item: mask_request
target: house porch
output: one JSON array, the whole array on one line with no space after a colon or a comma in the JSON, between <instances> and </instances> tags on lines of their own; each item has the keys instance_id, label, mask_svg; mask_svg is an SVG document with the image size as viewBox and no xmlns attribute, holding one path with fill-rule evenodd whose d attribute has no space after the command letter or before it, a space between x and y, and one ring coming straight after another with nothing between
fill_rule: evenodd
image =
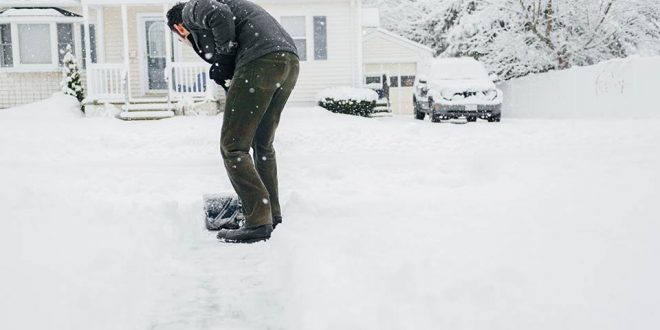
<instances>
[{"instance_id":1,"label":"house porch","mask_svg":"<svg viewBox=\"0 0 660 330\"><path fill-rule=\"evenodd\" d=\"M87 68L87 99L89 104L119 103L123 111L170 111L174 108L173 104L184 98L200 101L206 99L214 99L218 92L215 84L210 83L208 75L208 64L200 60L191 51L183 51L180 42L172 39L172 35L165 23L165 14L174 2L154 0L143 0L139 2L128 2L100 0L82 0L82 9L85 29L89 29L89 23L96 25L99 52L98 61ZM98 14L93 18L88 14L90 10L95 10ZM89 48L89 34L85 32L86 41L85 46ZM85 52L89 64L89 49Z\"/></svg>"}]
</instances>

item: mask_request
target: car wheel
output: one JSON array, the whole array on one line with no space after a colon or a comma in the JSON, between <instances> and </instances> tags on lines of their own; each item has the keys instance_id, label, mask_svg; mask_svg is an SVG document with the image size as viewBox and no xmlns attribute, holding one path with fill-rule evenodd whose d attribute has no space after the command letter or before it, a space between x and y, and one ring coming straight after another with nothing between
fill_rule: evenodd
<instances>
[{"instance_id":1,"label":"car wheel","mask_svg":"<svg viewBox=\"0 0 660 330\"><path fill-rule=\"evenodd\" d=\"M431 115L430 118L431 116L431 121L434 123L439 123L441 122L440 117L435 115Z\"/></svg>"},{"instance_id":2,"label":"car wheel","mask_svg":"<svg viewBox=\"0 0 660 330\"><path fill-rule=\"evenodd\" d=\"M488 118L489 123L490 122L499 122L501 121L501 117L499 114L498 116L495 116Z\"/></svg>"},{"instance_id":3,"label":"car wheel","mask_svg":"<svg viewBox=\"0 0 660 330\"><path fill-rule=\"evenodd\" d=\"M466 118L468 122L476 122L477 120L477 118L475 117L468 117Z\"/></svg>"}]
</instances>

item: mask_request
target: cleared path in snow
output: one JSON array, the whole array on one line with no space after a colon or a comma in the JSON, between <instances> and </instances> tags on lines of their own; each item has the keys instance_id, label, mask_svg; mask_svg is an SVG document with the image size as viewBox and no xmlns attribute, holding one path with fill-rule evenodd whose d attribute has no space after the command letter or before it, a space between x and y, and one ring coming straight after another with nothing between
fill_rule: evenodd
<instances>
[{"instance_id":1,"label":"cleared path in snow","mask_svg":"<svg viewBox=\"0 0 660 330\"><path fill-rule=\"evenodd\" d=\"M660 193L660 120L506 120L499 124L479 123L464 125L434 124L401 117L370 119L334 115L315 108L287 108L276 140L285 222L267 243L244 246L224 245L203 229L201 195L230 189L218 152L220 117L177 118L155 122L122 122L111 119L42 120L0 116L0 258L0 328L135 329L589 329L655 329L660 323L660 291L657 253L660 249L660 209L656 206Z\"/></svg>"}]
</instances>

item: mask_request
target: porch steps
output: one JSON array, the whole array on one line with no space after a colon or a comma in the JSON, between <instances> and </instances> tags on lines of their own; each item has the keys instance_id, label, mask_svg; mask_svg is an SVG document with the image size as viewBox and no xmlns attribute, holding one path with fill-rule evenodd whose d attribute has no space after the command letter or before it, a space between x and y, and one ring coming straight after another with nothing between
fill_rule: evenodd
<instances>
[{"instance_id":1,"label":"porch steps","mask_svg":"<svg viewBox=\"0 0 660 330\"><path fill-rule=\"evenodd\" d=\"M171 106L166 103L129 103L126 111L122 111L117 117L123 120L157 120L161 119L170 118L174 116L174 112L171 110ZM126 106L122 106L122 109L126 109Z\"/></svg>"},{"instance_id":2,"label":"porch steps","mask_svg":"<svg viewBox=\"0 0 660 330\"><path fill-rule=\"evenodd\" d=\"M132 120L156 120L161 119L170 118L174 116L174 112L170 110L162 110L158 111L122 111L117 117L120 119L129 121Z\"/></svg>"},{"instance_id":3,"label":"porch steps","mask_svg":"<svg viewBox=\"0 0 660 330\"><path fill-rule=\"evenodd\" d=\"M171 103L169 106L167 103L130 103L128 106L128 110L129 112L134 111L161 111L168 110L172 107ZM124 106L121 107L124 108Z\"/></svg>"}]
</instances>

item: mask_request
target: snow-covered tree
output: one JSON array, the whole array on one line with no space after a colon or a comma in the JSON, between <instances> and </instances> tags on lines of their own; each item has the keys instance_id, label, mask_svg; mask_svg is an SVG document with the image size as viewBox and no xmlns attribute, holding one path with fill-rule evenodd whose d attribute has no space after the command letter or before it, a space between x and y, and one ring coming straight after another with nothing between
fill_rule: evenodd
<instances>
[{"instance_id":1,"label":"snow-covered tree","mask_svg":"<svg viewBox=\"0 0 660 330\"><path fill-rule=\"evenodd\" d=\"M488 0L480 3L475 10L464 17L461 22L447 32L448 49L442 54L448 56L473 56L482 60L494 71L506 79L554 69L565 69L575 65L589 65L608 59L646 52L660 53L660 34L657 5L651 0Z\"/></svg>"},{"instance_id":2,"label":"snow-covered tree","mask_svg":"<svg viewBox=\"0 0 660 330\"><path fill-rule=\"evenodd\" d=\"M382 25L389 30L403 36L433 48L438 55L447 48L446 35L448 30L460 22L460 18L466 14L471 13L479 2L475 0L367 0L365 4L380 8Z\"/></svg>"},{"instance_id":3,"label":"snow-covered tree","mask_svg":"<svg viewBox=\"0 0 660 330\"><path fill-rule=\"evenodd\" d=\"M67 44L66 53L63 59L63 79L61 84L63 94L70 95L76 97L81 103L84 98L84 89L81 81L79 69L76 57L74 56L70 45ZM80 109L84 111L84 107Z\"/></svg>"},{"instance_id":4,"label":"snow-covered tree","mask_svg":"<svg viewBox=\"0 0 660 330\"><path fill-rule=\"evenodd\" d=\"M369 4L379 6L383 15L383 23L386 28L431 47L441 56L471 56L479 59L502 78L507 79L555 69L565 69L575 65L589 65L608 59L636 54L660 54L660 7L655 0L434 0L370 0Z\"/></svg>"}]
</instances>

